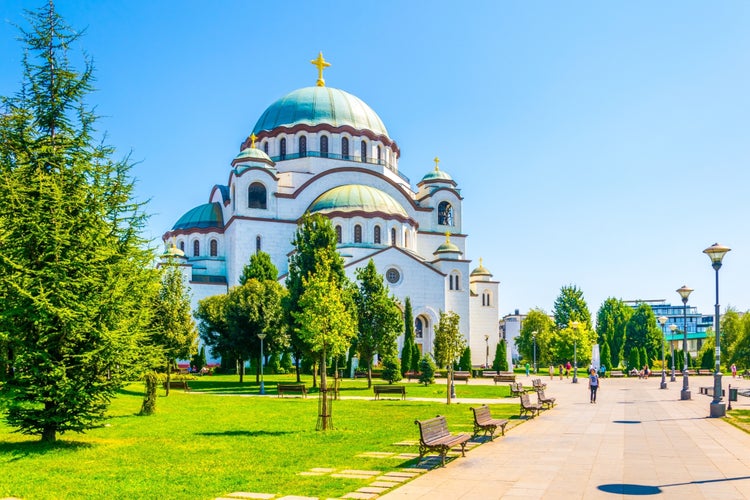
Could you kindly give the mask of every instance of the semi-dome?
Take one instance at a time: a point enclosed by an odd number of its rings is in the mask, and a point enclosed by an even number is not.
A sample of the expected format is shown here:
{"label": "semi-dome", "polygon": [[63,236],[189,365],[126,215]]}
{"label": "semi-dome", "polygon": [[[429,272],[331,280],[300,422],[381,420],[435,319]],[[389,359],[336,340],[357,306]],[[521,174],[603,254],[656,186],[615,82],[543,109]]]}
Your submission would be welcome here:
{"label": "semi-dome", "polygon": [[354,184],[336,187],[320,195],[310,206],[308,210],[310,213],[353,212],[375,212],[388,215],[396,216],[400,218],[408,218],[407,212],[392,196],[374,187],[363,185]]}
{"label": "semi-dome", "polygon": [[223,228],[223,217],[220,203],[215,202],[201,205],[192,209],[183,215],[172,228],[173,231],[178,230],[200,229],[213,228]]}
{"label": "semi-dome", "polygon": [[480,257],[479,265],[478,267],[471,271],[470,276],[492,276],[491,272],[486,268],[483,265],[482,259]]}
{"label": "semi-dome", "polygon": [[328,124],[334,127],[350,126],[356,130],[368,130],[377,135],[388,136],[387,130],[379,116],[365,103],[355,96],[339,89],[321,86],[315,86],[298,89],[284,96],[269,106],[256,123],[252,133],[257,134],[263,131],[270,131],[280,126],[291,127],[300,124],[312,126],[320,124]]}

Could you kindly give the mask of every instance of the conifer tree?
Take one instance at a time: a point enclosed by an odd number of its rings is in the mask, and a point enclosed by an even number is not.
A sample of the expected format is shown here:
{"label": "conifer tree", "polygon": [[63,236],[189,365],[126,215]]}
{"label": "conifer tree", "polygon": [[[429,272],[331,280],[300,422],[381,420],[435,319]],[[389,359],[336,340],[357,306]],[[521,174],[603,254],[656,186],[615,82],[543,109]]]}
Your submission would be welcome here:
{"label": "conifer tree", "polygon": [[401,366],[402,376],[405,376],[406,372],[410,371],[412,362],[412,351],[414,344],[414,323],[410,297],[405,297],[404,316],[404,338],[401,356]]}
{"label": "conifer tree", "polygon": [[496,351],[494,360],[492,366],[492,370],[499,371],[508,371],[507,350],[506,343],[504,339],[500,339],[496,347]]}
{"label": "conifer tree", "polygon": [[100,425],[110,401],[126,376],[132,376],[144,366],[139,357],[146,338],[150,302],[158,289],[158,276],[152,266],[153,257],[141,235],[146,220],[141,207],[134,199],[129,159],[113,160],[114,150],[95,136],[96,116],[85,100],[92,88],[92,66],[86,59],[80,71],[73,66],[66,54],[80,34],[66,25],[51,3],[30,15],[30,29],[20,32],[25,48],[22,89],[14,96],[2,98],[0,121],[0,330],[5,333],[13,355],[14,376],[2,387],[7,396],[7,422],[24,434],[40,435],[43,441],[54,442],[61,432],[81,432]]}

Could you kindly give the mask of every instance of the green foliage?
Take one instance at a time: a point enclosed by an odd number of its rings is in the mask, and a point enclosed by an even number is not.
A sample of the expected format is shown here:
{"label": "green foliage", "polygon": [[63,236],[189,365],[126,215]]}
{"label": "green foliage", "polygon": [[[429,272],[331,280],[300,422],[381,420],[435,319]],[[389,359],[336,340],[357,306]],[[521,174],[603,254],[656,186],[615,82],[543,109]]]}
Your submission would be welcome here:
{"label": "green foliage", "polygon": [[634,369],[640,370],[642,367],[640,356],[640,350],[635,348],[630,351],[628,359],[628,369]]}
{"label": "green foliage", "polygon": [[292,361],[291,353],[289,351],[285,350],[281,356],[280,365],[282,372],[280,373],[291,373],[294,368]]}
{"label": "green foliage", "polygon": [[269,254],[259,251],[252,255],[251,255],[249,264],[245,266],[239,280],[240,285],[244,285],[249,279],[255,279],[259,281],[276,281],[278,276],[278,270],[272,262]]}
{"label": "green foliage", "polygon": [[281,366],[280,359],[278,353],[272,352],[267,361],[266,365],[265,365],[268,370],[268,373],[281,374],[285,373]]}
{"label": "green foliage", "polygon": [[612,364],[610,352],[609,343],[606,338],[600,343],[600,358],[601,364],[605,367],[608,372],[612,370],[613,366]]}
{"label": "green foliage", "polygon": [[543,357],[543,361],[542,366],[552,364],[556,365],[561,363],[565,363],[576,358],[579,366],[584,366],[590,362],[594,340],[596,336],[595,332],[585,328],[585,323],[581,322],[572,326],[560,329],[553,335],[549,343],[549,348],[547,356]]}
{"label": "green foliage", "polygon": [[533,360],[534,340],[533,332],[536,332],[536,345],[537,359],[541,361],[541,364],[546,363],[550,353],[550,343],[555,327],[553,320],[542,309],[533,309],[528,312],[526,319],[522,323],[520,334],[515,340],[520,355],[526,360]]}
{"label": "green foliage", "polygon": [[583,292],[574,285],[570,285],[561,287],[560,294],[555,301],[553,309],[554,322],[559,330],[569,326],[574,321],[581,323],[585,330],[589,331],[592,329],[590,312],[583,296]]}
{"label": "green foliage", "polygon": [[144,376],[145,390],[146,391],[139,415],[147,416],[152,414],[156,411],[157,393],[158,386],[160,379],[157,373],[153,371],[147,372]]}
{"label": "green foliage", "polygon": [[604,301],[597,314],[597,322],[596,329],[599,343],[601,344],[605,338],[609,344],[610,354],[610,366],[615,367],[620,366],[623,359],[623,352],[626,336],[626,326],[629,319],[634,311],[621,300],[610,297]]}
{"label": "green foliage", "polygon": [[404,339],[401,357],[401,363],[402,375],[413,369],[412,366],[413,350],[418,349],[415,343],[414,336],[414,320],[410,298],[406,296],[404,308]]}
{"label": "green foliage", "polygon": [[138,377],[146,369],[143,355],[147,349],[148,306],[158,288],[158,277],[153,268],[153,255],[141,235],[146,221],[141,204],[134,200],[129,158],[113,161],[114,149],[94,136],[97,116],[86,103],[93,77],[92,65],[85,59],[81,71],[72,66],[68,51],[80,34],[66,25],[51,3],[29,14],[31,28],[20,33],[24,48],[22,87],[16,95],[0,99],[0,299],[0,328],[13,356],[13,377],[2,387],[8,398],[7,421],[21,433],[41,436],[43,441],[54,442],[59,432],[82,432],[100,425],[112,397],[125,378]]}
{"label": "green foliage", "polygon": [[467,346],[464,350],[461,356],[458,364],[459,370],[466,371],[471,371],[472,367],[471,360],[471,349]]}
{"label": "green foliage", "polygon": [[651,359],[647,350],[644,345],[644,347],[641,347],[640,352],[640,358],[642,365],[651,366]]}
{"label": "green foliage", "polygon": [[419,378],[419,382],[424,385],[429,385],[435,383],[435,376],[436,366],[431,355],[426,353],[420,360],[419,369],[420,374]]}
{"label": "green foliage", "polygon": [[411,365],[412,371],[419,372],[419,370],[421,359],[421,353],[417,344],[416,343],[412,345],[411,360]]}
{"label": "green foliage", "polygon": [[191,361],[191,365],[194,371],[200,372],[207,363],[205,351],[205,346],[201,346],[197,353],[193,357]]}
{"label": "green foliage", "polygon": [[388,294],[388,290],[383,281],[383,276],[378,273],[371,258],[366,266],[355,271],[359,285],[353,299],[357,309],[358,331],[356,347],[362,367],[367,367],[371,376],[371,361],[376,353],[383,359],[397,357],[397,338],[404,327],[402,315],[395,298]]}
{"label": "green foliage", "polygon": [[499,371],[508,371],[507,350],[505,339],[501,339],[497,344],[496,349],[494,360],[492,366],[492,370]]}
{"label": "green foliage", "polygon": [[635,348],[640,349],[645,347],[647,354],[646,359],[642,359],[644,357],[642,352],[639,353],[639,358],[641,358],[641,363],[645,364],[650,359],[660,357],[655,354],[660,352],[660,346],[663,338],[661,330],[658,326],[651,306],[645,303],[641,303],[631,316],[626,326],[626,339],[624,349],[625,354],[630,358],[630,351]]}
{"label": "green foliage", "polygon": [[441,311],[438,325],[435,329],[434,348],[434,355],[436,364],[441,367],[450,367],[459,359],[466,346],[466,340],[459,330],[459,316],[454,312],[450,311],[446,313]]}
{"label": "green foliage", "polygon": [[394,357],[388,357],[383,360],[383,364],[382,379],[386,380],[390,384],[400,381],[402,378],[401,372],[400,361],[397,357],[393,356]]}
{"label": "green foliage", "polygon": [[212,356],[222,358],[222,370],[228,369],[227,363],[234,364],[240,357],[232,338],[230,338],[226,310],[228,302],[228,295],[215,295],[198,301],[198,307],[194,315],[198,322],[199,335],[202,342],[209,347]]}

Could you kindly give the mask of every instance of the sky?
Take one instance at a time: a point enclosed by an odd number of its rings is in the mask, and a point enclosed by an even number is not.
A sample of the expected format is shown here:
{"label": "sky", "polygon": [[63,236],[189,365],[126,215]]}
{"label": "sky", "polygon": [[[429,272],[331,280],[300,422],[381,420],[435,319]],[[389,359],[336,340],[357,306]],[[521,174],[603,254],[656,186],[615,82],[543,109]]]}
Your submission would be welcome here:
{"label": "sky", "polygon": [[[715,274],[702,250],[716,242],[731,247],[720,273],[720,306],[750,310],[750,293],[742,287],[750,282],[750,139],[750,3],[743,1],[456,1],[432,0],[360,2],[329,1],[57,0],[56,8],[71,26],[86,32],[72,52],[73,60],[84,53],[93,58],[97,90],[88,99],[102,117],[98,127],[120,156],[131,155],[138,199],[147,201],[151,216],[146,236],[156,242],[189,209],[207,202],[213,184],[227,184],[232,159],[264,110],[280,96],[315,83],[317,71],[309,62],[321,51],[332,66],[324,72],[327,85],[356,95],[376,111],[401,150],[399,169],[415,183],[433,167],[433,157],[458,183],[463,199],[463,232],[469,235],[466,257],[478,265],[479,257],[500,283],[500,315],[538,307],[550,313],[562,286],[575,285],[582,290],[593,316],[608,296],[629,300],[663,299],[678,305],[677,289],[684,284],[695,289],[689,303],[708,315],[715,311]],[[14,95],[20,88],[22,47],[17,26],[27,26],[22,10],[42,7],[44,1],[0,0],[0,95]]]}

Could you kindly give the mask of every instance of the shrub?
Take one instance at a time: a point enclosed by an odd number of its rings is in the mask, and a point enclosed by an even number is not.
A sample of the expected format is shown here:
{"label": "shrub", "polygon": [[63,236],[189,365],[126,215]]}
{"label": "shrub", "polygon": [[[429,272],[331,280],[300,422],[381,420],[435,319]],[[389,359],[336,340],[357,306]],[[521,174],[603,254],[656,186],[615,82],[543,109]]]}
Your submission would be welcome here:
{"label": "shrub", "polygon": [[144,379],[146,390],[140,413],[140,415],[152,415],[155,411],[157,396],[157,390],[160,379],[159,375],[156,372],[152,371],[145,374]]}
{"label": "shrub", "polygon": [[282,355],[280,363],[281,368],[285,371],[282,373],[290,373],[294,371],[294,367],[291,354],[289,351],[285,351]]}
{"label": "shrub", "polygon": [[402,378],[400,367],[400,362],[398,358],[394,357],[390,357],[383,360],[382,379],[388,381],[389,384],[400,381]]}
{"label": "shrub", "polygon": [[421,358],[419,368],[420,373],[419,382],[425,385],[429,385],[435,383],[435,374],[436,366],[433,359],[432,359],[431,355],[427,354]]}
{"label": "shrub", "polygon": [[472,371],[471,356],[471,351],[469,347],[466,347],[463,352],[459,360],[459,370],[464,371]]}

